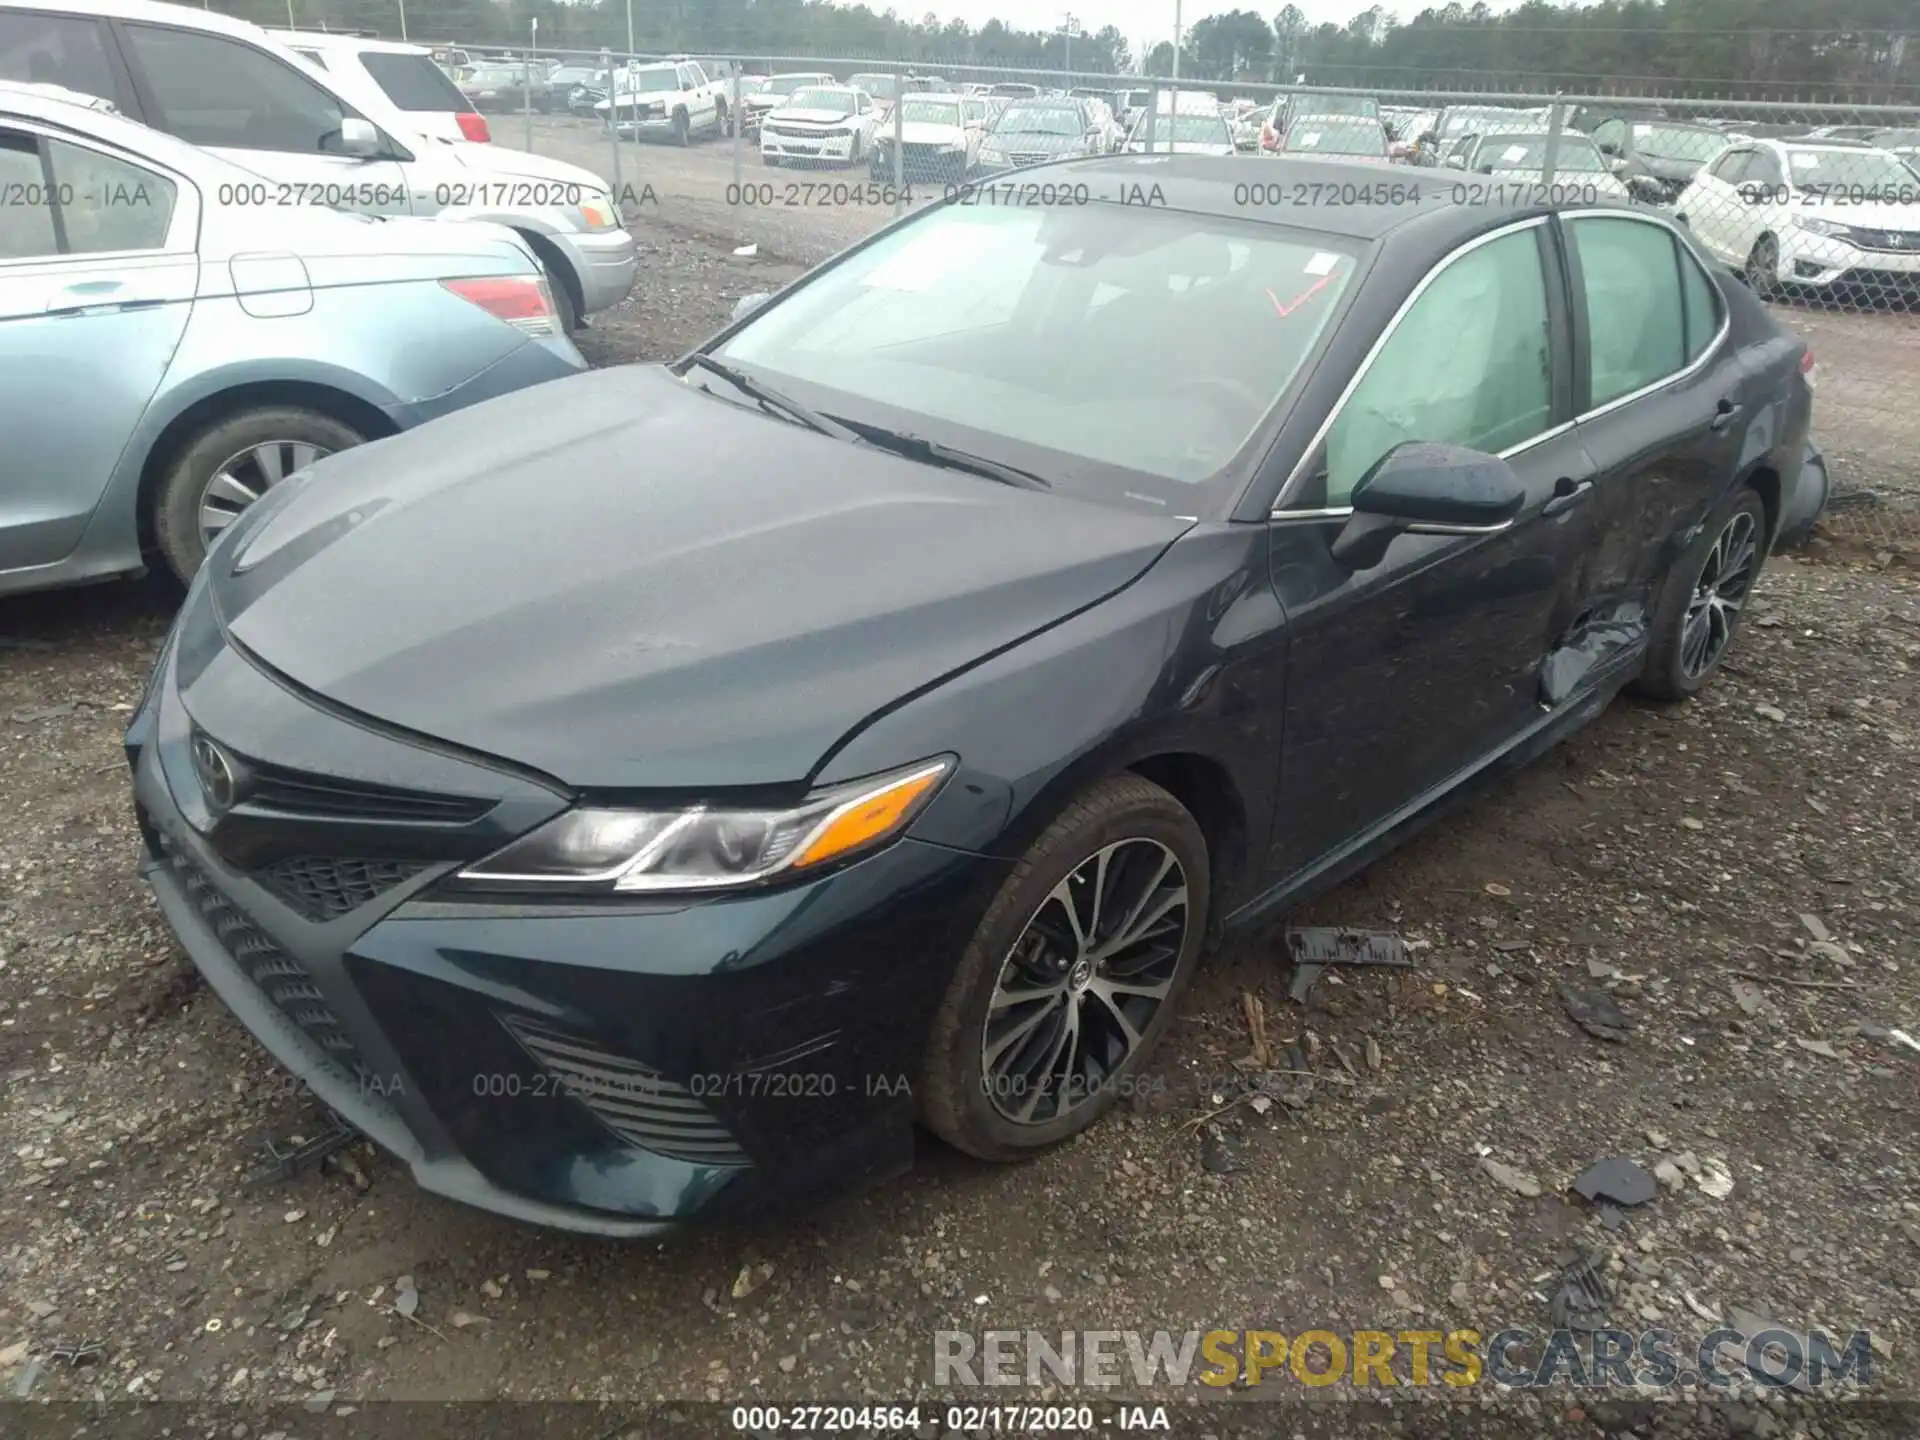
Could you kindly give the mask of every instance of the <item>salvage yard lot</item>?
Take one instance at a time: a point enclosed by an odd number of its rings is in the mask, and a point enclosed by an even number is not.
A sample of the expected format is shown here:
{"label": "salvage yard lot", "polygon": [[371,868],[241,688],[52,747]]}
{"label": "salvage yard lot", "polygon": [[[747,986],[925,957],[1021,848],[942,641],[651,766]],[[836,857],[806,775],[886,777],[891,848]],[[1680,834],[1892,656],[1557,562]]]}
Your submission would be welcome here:
{"label": "salvage yard lot", "polygon": [[[1306,1008],[1290,1003],[1279,930],[1241,937],[1204,969],[1158,1059],[1166,1087],[1028,1168],[989,1168],[925,1142],[913,1174],[813,1216],[652,1246],[542,1235],[416,1192],[402,1168],[361,1146],[319,1172],[248,1189],[262,1139],[315,1133],[314,1116],[176,950],[141,881],[118,736],[167,624],[169,597],[147,584],[0,602],[0,1077],[0,1349],[17,1361],[62,1341],[103,1340],[96,1366],[46,1369],[34,1394],[232,1398],[898,1398],[925,1385],[937,1329],[1478,1328],[1547,1324],[1542,1277],[1576,1246],[1603,1248],[1615,1323],[1699,1335],[1736,1305],[1799,1330],[1874,1331],[1876,1391],[1920,1397],[1914,1317],[1920,1297],[1920,1056],[1885,1033],[1920,1025],[1920,604],[1914,569],[1847,562],[1845,552],[1771,565],[1727,671],[1697,703],[1672,709],[1622,702],[1572,743],[1467,805],[1295,921],[1397,928],[1415,943],[1415,970],[1322,979]],[[582,345],[598,364],[667,358],[719,326],[740,294],[773,287],[862,234],[875,217],[838,209],[739,215],[726,205],[727,148],[638,151],[660,203],[636,212],[644,259],[637,294]],[[1606,1231],[1566,1186],[1595,1159],[1684,1154],[1726,1164],[1735,1186],[1723,1200],[1684,1180]],[[1632,1026],[1622,1043],[1595,1040],[1569,1022],[1564,989],[1612,995]],[[1282,1065],[1326,1078],[1248,1072],[1244,993],[1259,997]],[[1822,404],[1844,388],[1849,347],[1836,338],[1822,351]],[[1483,1159],[1537,1178],[1537,1197],[1502,1186]],[[418,1298],[410,1316],[393,1308],[403,1275]],[[1890,317],[1814,317],[1818,325],[1887,324]]]}

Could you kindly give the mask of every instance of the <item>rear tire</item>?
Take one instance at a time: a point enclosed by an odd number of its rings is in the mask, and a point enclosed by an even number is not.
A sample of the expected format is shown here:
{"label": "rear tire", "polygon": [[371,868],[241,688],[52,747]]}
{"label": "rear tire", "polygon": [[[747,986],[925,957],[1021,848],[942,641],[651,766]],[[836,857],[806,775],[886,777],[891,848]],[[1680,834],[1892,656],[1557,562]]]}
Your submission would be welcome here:
{"label": "rear tire", "polygon": [[[207,554],[209,522],[217,515],[231,521],[274,482],[283,478],[309,449],[327,455],[362,444],[366,437],[335,418],[300,406],[250,407],[213,423],[196,435],[165,472],[154,500],[153,522],[156,542],[170,569],[183,584],[189,583]],[[268,447],[268,466],[264,470],[253,457],[260,447]],[[224,476],[226,481],[215,488],[216,479]]]}
{"label": "rear tire", "polygon": [[1778,275],[1779,255],[1777,241],[1770,235],[1763,235],[1755,244],[1747,259],[1744,274],[1754,294],[1766,302],[1778,299],[1782,293]]}
{"label": "rear tire", "polygon": [[[994,897],[956,969],[931,1029],[919,1091],[922,1122],[947,1142],[981,1159],[1004,1162],[1027,1159],[1089,1128],[1134,1084],[1172,1018],[1181,992],[1196,968],[1205,933],[1210,895],[1210,867],[1205,838],[1193,816],[1169,792],[1134,774],[1120,774],[1098,783],[1069,805],[1029,848]],[[1121,1026],[1115,1006],[1130,1012]]]}
{"label": "rear tire", "polygon": [[1716,675],[1737,634],[1739,621],[1767,556],[1766,505],[1754,490],[1744,486],[1716,509],[1689,550],[1676,562],[1668,576],[1654,617],[1652,639],[1644,670],[1633,686],[1636,693],[1655,700],[1680,701],[1696,695]]}

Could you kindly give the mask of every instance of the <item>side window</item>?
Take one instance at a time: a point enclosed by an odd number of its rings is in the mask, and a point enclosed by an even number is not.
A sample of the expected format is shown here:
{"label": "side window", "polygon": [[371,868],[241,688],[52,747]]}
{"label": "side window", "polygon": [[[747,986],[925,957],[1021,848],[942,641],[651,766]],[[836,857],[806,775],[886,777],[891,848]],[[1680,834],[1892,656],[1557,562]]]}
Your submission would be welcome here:
{"label": "side window", "polygon": [[90,18],[47,14],[31,10],[0,9],[0,79],[57,85],[119,103],[119,96],[108,57],[100,21]]}
{"label": "side window", "polygon": [[131,23],[124,28],[136,61],[154,97],[155,126],[191,143],[204,146],[298,153],[338,153],[342,120],[355,114],[306,75],[254,46],[217,36]]}
{"label": "side window", "polygon": [[1547,288],[1536,226],[1486,243],[1448,263],[1408,310],[1347,401],[1328,434],[1325,506],[1346,506],[1356,486],[1388,451],[1407,441],[1454,443],[1497,454],[1549,429],[1552,415],[1551,350]]}
{"label": "side window", "polygon": [[691,64],[688,68],[692,83],[697,87],[703,87],[709,83],[708,78],[700,64]]}
{"label": "side window", "polygon": [[1605,152],[1617,153],[1623,148],[1626,132],[1626,124],[1623,120],[1613,119],[1601,123],[1592,133],[1593,142]]}
{"label": "side window", "polygon": [[1665,227],[1637,220],[1596,216],[1566,222],[1579,262],[1586,306],[1592,406],[1600,406],[1673,374],[1685,365],[1683,305],[1673,239]]}
{"label": "side window", "polygon": [[1753,153],[1749,164],[1743,176],[1744,182],[1775,189],[1783,189],[1787,183],[1784,171],[1777,157],[1769,150],[1758,150]]}
{"label": "side window", "polygon": [[1722,317],[1722,300],[1715,283],[1684,243],[1677,245],[1684,309],[1686,360],[1691,363],[1703,354],[1718,332]]}
{"label": "side window", "polygon": [[24,132],[0,130],[0,192],[7,198],[0,206],[0,260],[40,258],[62,254],[100,254],[161,249],[164,245],[177,198],[173,182],[141,166],[57,139],[42,140]]}
{"label": "side window", "polygon": [[48,149],[68,252],[76,255],[163,249],[176,203],[175,184],[163,176],[122,159],[58,140],[49,140]]}
{"label": "side window", "polygon": [[305,48],[294,51],[316,68],[325,71],[328,67],[321,53],[317,51]]}
{"label": "side window", "polygon": [[48,184],[36,137],[19,132],[0,129],[0,193],[8,202],[0,205],[0,261],[40,258],[59,254],[52,203],[56,188]]}
{"label": "side window", "polygon": [[1737,184],[1741,182],[1753,152],[1746,150],[1731,150],[1718,159],[1709,167],[1709,171],[1716,179],[1729,184]]}

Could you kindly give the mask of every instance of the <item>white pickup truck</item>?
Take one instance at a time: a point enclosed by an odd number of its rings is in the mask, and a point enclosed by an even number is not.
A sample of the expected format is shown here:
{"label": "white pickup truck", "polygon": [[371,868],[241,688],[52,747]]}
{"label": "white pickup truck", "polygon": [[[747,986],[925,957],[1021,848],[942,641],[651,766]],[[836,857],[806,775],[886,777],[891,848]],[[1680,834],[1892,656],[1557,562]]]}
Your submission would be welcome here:
{"label": "white pickup truck", "polygon": [[686,58],[631,66],[615,74],[613,97],[596,102],[595,112],[617,125],[622,136],[661,136],[685,147],[697,136],[717,136],[726,133],[728,122],[727,92],[723,83],[710,79],[701,63]]}

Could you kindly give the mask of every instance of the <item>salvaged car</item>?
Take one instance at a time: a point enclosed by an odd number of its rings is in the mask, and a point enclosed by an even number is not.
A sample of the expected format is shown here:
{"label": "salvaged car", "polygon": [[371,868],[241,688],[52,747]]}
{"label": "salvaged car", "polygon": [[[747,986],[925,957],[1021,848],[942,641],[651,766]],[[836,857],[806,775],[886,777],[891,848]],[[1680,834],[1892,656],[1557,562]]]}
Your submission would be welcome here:
{"label": "salvaged car", "polygon": [[917,1121],[974,1156],[1018,1161],[1084,1130],[1140,1080],[1206,947],[1347,877],[1469,791],[1591,722],[1624,687],[1680,701],[1715,677],[1783,521],[1800,503],[1811,404],[1808,349],[1671,221],[1648,210],[1457,202],[1444,185],[1387,187],[1379,166],[1274,158],[1258,168],[1278,186],[1337,185],[1363,203],[1315,208],[1247,206],[1245,159],[1107,156],[1027,172],[1084,204],[923,206],[763,301],[678,363],[596,370],[319,463],[243,514],[203,567],[126,737],[146,863],[163,915],[216,991],[273,1054],[433,1191],[548,1226],[625,1236],[811,1202],[908,1167]]}

